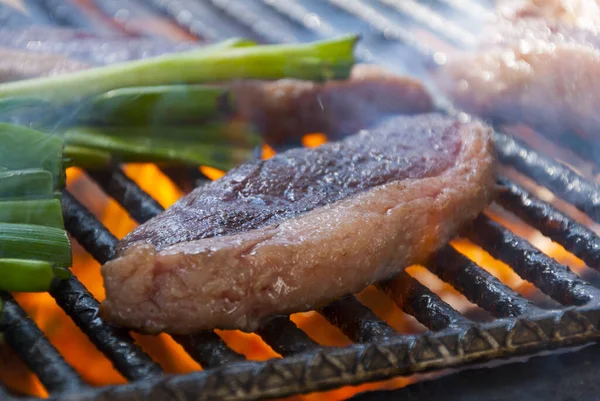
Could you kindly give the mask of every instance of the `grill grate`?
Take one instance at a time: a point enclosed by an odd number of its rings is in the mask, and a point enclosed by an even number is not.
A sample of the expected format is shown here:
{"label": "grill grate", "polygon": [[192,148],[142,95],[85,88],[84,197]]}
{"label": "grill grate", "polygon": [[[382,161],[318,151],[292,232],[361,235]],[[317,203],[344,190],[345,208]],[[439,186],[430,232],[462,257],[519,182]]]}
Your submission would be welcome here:
{"label": "grill grate", "polygon": [[[404,375],[590,342],[600,337],[600,290],[483,214],[462,234],[514,270],[563,306],[549,311],[528,301],[449,245],[435,256],[426,267],[496,319],[487,323],[477,323],[464,316],[406,272],[377,286],[394,300],[397,305],[431,330],[419,335],[401,335],[351,295],[317,311],[355,343],[345,348],[321,347],[287,317],[275,316],[256,332],[283,358],[254,363],[230,349],[215,332],[173,337],[205,370],[182,376],[164,376],[160,367],[136,345],[129,333],[104,324],[98,315],[98,302],[75,277],[51,289],[56,301],[131,384],[90,389],[9,294],[0,294],[5,305],[0,325],[10,346],[37,375],[54,399],[71,400],[187,399],[215,399],[244,400],[293,395]],[[430,59],[432,55],[400,21],[406,21],[439,31],[439,21],[427,18],[428,13],[415,15],[420,10],[392,0],[374,2],[330,0],[227,0],[132,0],[116,3],[112,0],[95,0],[98,12],[115,11],[103,19],[78,17],[84,14],[71,2],[64,2],[61,13],[39,11],[53,0],[36,3],[35,12],[44,16],[43,23],[82,27],[101,32],[128,16],[149,15],[165,18],[199,38],[217,40],[232,36],[249,36],[264,42],[291,42],[326,37],[347,31],[343,21],[353,21],[352,28],[361,27],[364,38],[358,50],[361,60],[396,65],[407,53]],[[534,150],[515,138],[496,132],[495,138],[501,163],[514,168],[600,222],[598,185],[583,178],[570,168]],[[591,267],[599,270],[600,239],[591,231],[506,178],[501,178],[499,204],[585,261]],[[114,255],[117,239],[67,191],[62,199],[66,229],[98,262],[104,263]],[[124,207],[133,219],[143,223],[162,211],[162,207],[119,169],[87,173],[109,195]],[[430,0],[426,2],[437,10],[473,9],[470,0]],[[0,21],[4,27],[25,24],[26,17],[0,6]],[[390,49],[401,49],[395,57]]]}

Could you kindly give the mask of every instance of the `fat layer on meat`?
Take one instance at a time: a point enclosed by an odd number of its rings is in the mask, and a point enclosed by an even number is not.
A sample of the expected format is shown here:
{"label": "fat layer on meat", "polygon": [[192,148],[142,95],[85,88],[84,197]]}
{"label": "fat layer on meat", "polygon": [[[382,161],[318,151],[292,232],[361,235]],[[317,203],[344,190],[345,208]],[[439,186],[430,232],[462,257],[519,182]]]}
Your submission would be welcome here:
{"label": "fat layer on meat", "polygon": [[494,158],[490,129],[478,123],[463,124],[436,114],[408,117],[395,117],[368,131],[363,131],[342,141],[323,145],[315,149],[294,149],[268,160],[245,164],[231,171],[221,179],[197,189],[159,216],[136,229],[121,242],[116,258],[102,267],[107,297],[101,307],[103,317],[112,323],[145,332],[190,333],[211,328],[254,330],[267,316],[308,310],[328,303],[341,296],[359,291],[375,281],[388,278],[412,264],[424,262],[430,254],[448,242],[462,225],[476,217],[492,198],[494,185]]}

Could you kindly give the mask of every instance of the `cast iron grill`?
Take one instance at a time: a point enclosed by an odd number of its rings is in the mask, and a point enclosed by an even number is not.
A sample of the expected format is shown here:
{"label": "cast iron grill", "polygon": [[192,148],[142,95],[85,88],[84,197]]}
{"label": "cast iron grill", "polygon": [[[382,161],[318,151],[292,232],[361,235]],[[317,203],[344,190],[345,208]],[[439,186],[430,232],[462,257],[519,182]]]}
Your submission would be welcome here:
{"label": "cast iron grill", "polygon": [[[514,271],[561,305],[551,309],[539,307],[516,292],[448,245],[426,267],[496,319],[479,324],[464,316],[407,273],[376,286],[390,295],[396,304],[430,330],[420,335],[399,334],[352,295],[317,311],[355,343],[347,347],[322,347],[284,315],[273,318],[256,332],[283,358],[262,362],[247,361],[213,332],[173,337],[205,370],[185,375],[169,376],[135,343],[129,332],[106,325],[98,316],[98,302],[75,276],[50,290],[58,304],[130,383],[125,385],[90,388],[64,359],[10,295],[1,293],[4,309],[0,325],[7,341],[56,400],[203,399],[249,400],[313,392],[419,372],[430,371],[587,343],[600,338],[600,290],[484,214],[460,234],[512,267]],[[95,0],[97,10],[105,15],[88,21],[71,1],[61,1],[60,12],[52,7],[53,0],[31,2],[44,23],[103,31],[117,22],[127,26],[127,19],[141,15],[158,15],[200,37],[216,40],[234,35],[251,37],[268,42],[289,42],[326,37],[363,27],[371,29],[358,51],[362,60],[395,64],[401,59],[385,54],[396,48],[405,57],[407,50],[424,58],[432,55],[407,28],[422,25],[456,40],[456,31],[448,31],[409,3],[389,0],[370,3],[358,0],[299,1],[285,0],[159,0],[137,1]],[[540,153],[515,138],[496,131],[495,139],[501,163],[514,168],[600,223],[600,187],[562,163]],[[506,177],[498,179],[501,190],[497,203],[586,262],[590,268],[600,270],[600,238],[592,231]],[[62,200],[67,231],[101,264],[113,257],[117,239],[86,208],[67,192]],[[108,172],[87,173],[140,224],[163,211],[160,205],[117,168]],[[432,0],[421,3],[450,12],[469,8],[470,0]],[[0,8],[2,26],[21,26],[29,21],[22,15],[5,8]],[[322,17],[327,9],[340,12],[326,20]],[[10,398],[0,386],[0,399]],[[410,21],[404,25],[396,21]]]}

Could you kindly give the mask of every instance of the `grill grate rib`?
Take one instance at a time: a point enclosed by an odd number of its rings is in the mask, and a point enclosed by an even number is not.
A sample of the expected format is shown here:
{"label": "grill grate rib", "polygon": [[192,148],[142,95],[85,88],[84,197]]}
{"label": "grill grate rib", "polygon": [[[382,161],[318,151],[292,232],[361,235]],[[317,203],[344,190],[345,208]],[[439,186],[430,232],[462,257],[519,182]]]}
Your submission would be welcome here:
{"label": "grill grate rib", "polygon": [[592,218],[595,222],[600,222],[600,189],[598,185],[585,179],[563,164],[555,161],[535,151],[518,139],[496,132],[494,137],[499,158],[501,162],[514,167],[540,184],[546,187],[559,197],[567,201]]}
{"label": "grill grate rib", "polygon": [[0,323],[0,327],[7,342],[26,364],[38,377],[49,392],[76,392],[83,389],[86,385],[78,374],[64,359],[20,306],[10,294],[0,292],[0,297],[2,301],[2,311]]}
{"label": "grill grate rib", "polygon": [[304,332],[297,327],[295,323],[290,320],[288,316],[276,316],[267,321],[263,326],[258,329],[256,333],[279,354],[286,356],[304,353],[315,349],[320,346],[315,342]]}
{"label": "grill grate rib", "polygon": [[358,343],[375,342],[398,336],[398,333],[386,323],[380,319],[368,308],[361,303],[353,296],[349,296],[332,303],[320,309],[319,312],[332,324],[337,327],[347,336],[353,341]]}
{"label": "grill grate rib", "polygon": [[566,266],[560,264],[534,247],[530,243],[514,234],[499,224],[482,215],[481,215],[465,231],[466,237],[487,251],[494,257],[510,265],[516,273],[524,279],[529,281],[548,295],[564,305],[586,305],[593,297],[598,295],[599,290],[582,280]]}
{"label": "grill grate rib", "polygon": [[126,209],[132,218],[141,224],[149,220],[164,210],[162,206],[145,192],[120,169],[117,168],[109,171],[100,171],[88,172],[88,175],[98,183],[103,190],[117,201],[122,206]]}
{"label": "grill grate rib", "polygon": [[186,352],[205,369],[208,368],[213,368],[221,366],[244,361],[245,357],[230,349],[218,335],[213,332],[206,332],[193,335],[176,335],[172,338],[181,345],[182,345]]}
{"label": "grill grate rib", "polygon": [[481,268],[450,246],[447,246],[436,254],[427,265],[428,269],[443,280],[451,284],[454,288],[462,293],[471,301],[497,317],[516,317],[525,314],[537,313],[539,308],[502,283],[489,273]]}
{"label": "grill grate rib", "polygon": [[392,280],[377,284],[378,287],[392,298],[397,305],[407,313],[415,317],[420,323],[433,330],[438,331],[450,327],[458,327],[470,325],[472,323],[417,280],[405,272],[402,272]]}
{"label": "grill grate rib", "polygon": [[570,252],[580,258],[590,267],[600,271],[600,238],[590,229],[578,223],[547,203],[542,201],[528,192],[518,185],[501,177],[499,182],[502,186],[502,190],[500,191],[496,200],[500,205],[514,214],[530,225],[541,231],[545,235],[563,246]]}
{"label": "grill grate rib", "polygon": [[90,339],[98,349],[104,353],[113,363],[117,370],[129,380],[139,380],[148,378],[149,376],[161,374],[163,370],[135,344],[133,339],[126,330],[121,330],[105,324],[99,316],[99,303],[79,281],[74,276],[70,279],[62,282],[52,288],[50,292],[58,304]]}

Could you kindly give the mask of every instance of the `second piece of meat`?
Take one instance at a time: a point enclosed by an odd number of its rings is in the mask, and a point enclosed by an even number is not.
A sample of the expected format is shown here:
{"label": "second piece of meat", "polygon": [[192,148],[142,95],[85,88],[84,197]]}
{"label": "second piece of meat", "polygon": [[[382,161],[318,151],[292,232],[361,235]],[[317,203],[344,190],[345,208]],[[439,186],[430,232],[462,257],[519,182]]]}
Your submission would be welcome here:
{"label": "second piece of meat", "polygon": [[459,108],[482,117],[505,123],[523,123],[550,137],[558,137],[564,134],[576,134],[589,140],[597,140],[600,118],[597,111],[600,107],[600,40],[595,21],[600,20],[595,0],[581,0],[571,9],[565,9],[560,1],[520,1],[503,3],[498,12],[498,21],[487,26],[479,46],[470,52],[452,57],[446,66],[437,71],[436,80],[442,90],[451,97]]}

